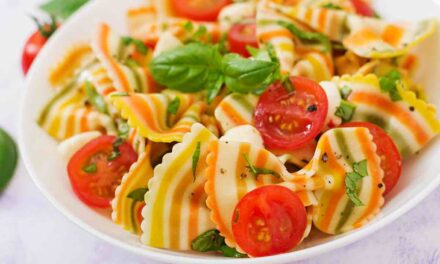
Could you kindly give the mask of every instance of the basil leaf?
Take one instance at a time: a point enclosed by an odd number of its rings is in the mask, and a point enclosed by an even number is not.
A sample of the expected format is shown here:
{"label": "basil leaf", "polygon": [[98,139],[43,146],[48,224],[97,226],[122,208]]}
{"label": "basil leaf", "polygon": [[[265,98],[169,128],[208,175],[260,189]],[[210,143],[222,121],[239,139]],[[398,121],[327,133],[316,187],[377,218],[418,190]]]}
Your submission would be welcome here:
{"label": "basil leaf", "polygon": [[335,113],[335,115],[339,117],[345,122],[347,122],[351,120],[354,114],[356,107],[356,106],[347,101],[343,100],[342,100],[340,105],[337,109]]}
{"label": "basil leaf", "polygon": [[40,6],[41,9],[49,14],[62,19],[66,19],[69,17],[88,1],[89,0],[52,0]]}
{"label": "basil leaf", "polygon": [[368,175],[367,160],[364,160],[353,164],[353,170],[357,173],[363,177],[369,176]]}
{"label": "basil leaf", "polygon": [[191,43],[167,52],[163,52],[150,62],[150,70],[153,77],[156,82],[169,88],[183,92],[198,92],[205,88],[207,82],[212,74],[221,74],[221,55],[216,47],[198,43]]}
{"label": "basil leaf", "polygon": [[210,77],[206,87],[207,93],[207,102],[210,104],[220,92],[222,87],[223,87],[224,82],[224,78],[223,75],[219,74],[214,74],[210,76]]}
{"label": "basil leaf", "polygon": [[125,97],[129,96],[129,93],[127,92],[114,92],[110,94],[110,97]]}
{"label": "basil leaf", "polygon": [[342,9],[339,5],[336,5],[332,3],[325,3],[327,4],[324,4],[320,7],[324,8],[329,9],[339,10],[343,10]]}
{"label": "basil leaf", "polygon": [[232,248],[226,245],[222,245],[219,250],[224,256],[234,258],[244,258],[248,256],[245,254],[240,253],[234,248]]}
{"label": "basil leaf", "polygon": [[133,45],[135,46],[137,51],[142,55],[147,55],[148,51],[148,47],[146,46],[144,42],[138,39],[135,39],[131,37],[122,37],[122,41],[125,46]]}
{"label": "basil leaf", "polygon": [[402,98],[399,93],[397,89],[397,82],[400,81],[401,77],[401,73],[397,70],[393,69],[386,75],[380,78],[380,86],[382,91],[388,93],[392,101],[397,101],[402,100]]}
{"label": "basil leaf", "polygon": [[17,147],[14,141],[7,132],[0,128],[0,186],[0,192],[4,190],[13,176],[16,168],[18,157],[18,152]]}
{"label": "basil leaf", "polygon": [[140,202],[144,202],[144,198],[147,191],[148,192],[149,189],[147,188],[139,188],[130,192],[127,196],[129,198],[134,200],[135,201]]}
{"label": "basil leaf", "polygon": [[192,157],[192,170],[194,181],[195,181],[197,166],[199,161],[201,148],[201,142],[198,142],[195,150]]}
{"label": "basil leaf", "polygon": [[180,106],[180,101],[179,97],[175,97],[169,104],[167,108],[167,113],[175,115],[177,112]]}
{"label": "basil leaf", "polygon": [[118,125],[118,137],[125,139],[127,139],[130,131],[130,126],[124,121],[120,121]]}
{"label": "basil leaf", "polygon": [[119,137],[120,138],[117,138],[113,144],[113,150],[109,156],[107,158],[108,161],[112,161],[119,157],[121,154],[120,149],[119,147],[125,142],[124,139]]}
{"label": "basil leaf", "polygon": [[355,163],[353,163],[353,172],[346,173],[345,178],[345,180],[346,194],[353,203],[357,206],[363,206],[364,204],[359,198],[357,194],[357,182],[368,175],[367,164],[367,160],[362,160],[362,161]]}
{"label": "basil leaf", "polygon": [[278,69],[278,65],[270,61],[256,60],[245,59],[237,54],[229,54],[224,56],[222,63],[223,65],[223,72],[225,76],[225,82],[228,89],[234,92],[245,93],[254,93],[262,89],[262,85],[266,87],[270,84],[268,81]]}
{"label": "basil leaf", "polygon": [[281,178],[281,175],[272,170],[264,168],[257,167],[252,164],[249,159],[247,155],[243,153],[243,157],[245,160],[247,164],[247,167],[254,176],[257,179],[259,175],[271,175],[277,178]]}
{"label": "basil leaf", "polygon": [[220,234],[218,230],[210,230],[203,233],[193,240],[191,244],[191,249],[200,252],[216,251],[220,250],[221,246],[224,245],[224,238],[220,236]]}
{"label": "basil leaf", "polygon": [[346,100],[352,92],[352,90],[349,86],[345,85],[346,86],[343,86],[340,90],[341,97]]}
{"label": "basil leaf", "polygon": [[97,92],[95,88],[91,83],[87,81],[85,84],[85,91],[89,102],[100,112],[106,114],[108,114],[107,105],[103,97]]}
{"label": "basil leaf", "polygon": [[90,164],[86,166],[82,169],[85,173],[91,174],[96,173],[97,169],[97,165],[95,163],[91,163],[93,164]]}
{"label": "basil leaf", "polygon": [[290,32],[301,40],[304,41],[312,42],[316,42],[320,43],[323,47],[323,51],[326,52],[330,51],[332,46],[330,40],[324,35],[320,33],[314,32],[310,32],[304,31],[299,28],[295,25],[286,21],[280,20],[278,20],[277,23],[278,24],[289,30]]}

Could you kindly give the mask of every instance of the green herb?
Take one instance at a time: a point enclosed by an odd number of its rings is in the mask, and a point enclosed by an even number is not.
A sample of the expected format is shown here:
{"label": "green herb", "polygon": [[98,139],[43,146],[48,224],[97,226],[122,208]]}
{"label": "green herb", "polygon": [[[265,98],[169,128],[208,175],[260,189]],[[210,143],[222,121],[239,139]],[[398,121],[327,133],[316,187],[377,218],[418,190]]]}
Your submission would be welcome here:
{"label": "green herb", "polygon": [[46,24],[39,21],[36,17],[32,17],[32,18],[36,24],[41,35],[47,39],[49,39],[57,29],[57,22],[56,18],[52,15],[51,16],[51,21],[49,25]]}
{"label": "green herb", "polygon": [[337,42],[332,42],[331,45],[332,45],[332,49],[338,51],[342,51],[342,52],[347,50],[345,46],[341,43]]}
{"label": "green herb", "polygon": [[124,64],[125,62],[125,66],[126,65],[133,68],[140,67],[140,65],[137,61],[130,57],[129,57],[125,60]]}
{"label": "green herb", "polygon": [[316,42],[320,43],[323,47],[323,51],[326,52],[330,51],[332,46],[330,40],[324,35],[320,33],[314,32],[310,32],[304,31],[302,30],[292,23],[285,21],[279,20],[278,19],[277,24],[284,27],[290,31],[290,32],[301,40],[306,41],[312,42]]}
{"label": "green herb", "polygon": [[357,182],[368,175],[367,164],[367,160],[364,160],[353,164],[353,172],[346,173],[345,178],[346,193],[350,200],[357,206],[363,206],[364,204],[359,198],[357,194]]}
{"label": "green herb", "polygon": [[347,122],[351,120],[354,114],[356,107],[356,106],[345,100],[342,100],[340,105],[337,109],[335,113],[335,115],[339,117],[345,122]]}
{"label": "green herb", "polygon": [[402,100],[402,98],[399,93],[397,89],[397,85],[398,83],[401,79],[401,73],[397,70],[394,69],[384,76],[380,78],[380,86],[382,91],[388,93],[392,101],[397,101]]}
{"label": "green herb", "polygon": [[225,242],[223,237],[220,235],[219,231],[214,229],[215,230],[210,230],[203,233],[193,240],[191,244],[191,249],[195,251],[201,252],[205,252],[214,251],[222,253],[224,256],[229,257],[238,258],[247,257],[247,256],[238,252],[234,249],[227,246]]}
{"label": "green herb", "polygon": [[191,21],[187,21],[184,25],[184,27],[185,31],[190,32],[192,32],[194,29],[194,25]]}
{"label": "green herb", "polygon": [[201,37],[207,33],[207,29],[205,25],[203,25],[203,24],[199,26],[197,30],[192,37],[194,39],[200,38]]}
{"label": "green herb", "polygon": [[352,90],[349,86],[345,85],[346,86],[343,86],[340,90],[341,97],[346,100],[352,92]]}
{"label": "green herb", "polygon": [[140,202],[144,202],[144,198],[147,191],[148,193],[148,188],[139,188],[130,192],[127,196],[129,198],[134,200],[135,201]]}
{"label": "green herb", "polygon": [[91,83],[87,81],[85,84],[85,91],[89,102],[100,112],[106,114],[108,114],[107,105],[103,97],[97,92],[95,88]]}
{"label": "green herb", "polygon": [[89,0],[51,0],[40,6],[41,9],[46,12],[53,16],[58,17],[56,18],[66,19],[69,17],[88,1]]}
{"label": "green herb", "polygon": [[17,147],[14,141],[11,137],[7,132],[0,128],[0,186],[0,192],[4,190],[13,176],[16,168],[18,157],[18,152]]}
{"label": "green herb", "polygon": [[198,142],[195,150],[192,157],[192,170],[193,176],[194,182],[196,178],[196,174],[197,166],[199,161],[201,148],[201,142]]}
{"label": "green herb", "polygon": [[122,41],[125,46],[134,45],[139,53],[143,55],[147,55],[148,51],[148,47],[146,46],[144,42],[138,39],[135,39],[131,37],[122,37]]}
{"label": "green herb", "polygon": [[175,115],[177,112],[180,106],[180,101],[179,97],[175,97],[169,104],[167,108],[167,113]]}
{"label": "green herb", "polygon": [[248,165],[246,166],[254,176],[257,179],[259,175],[271,175],[277,178],[281,178],[281,175],[274,171],[269,169],[257,167],[252,164],[249,159],[247,155],[243,153],[243,157]]}
{"label": "green herb", "polygon": [[112,161],[119,157],[121,155],[119,147],[125,142],[123,138],[117,138],[113,144],[112,145],[113,149],[111,153],[107,158],[108,161]]}
{"label": "green herb", "polygon": [[339,6],[332,3],[328,3],[324,4],[321,6],[322,8],[333,9],[337,10],[341,10],[343,9]]}
{"label": "green herb", "polygon": [[90,164],[84,167],[83,170],[85,172],[91,174],[95,173],[97,170],[97,165],[95,163],[91,163],[93,164]]}
{"label": "green herb", "polygon": [[290,76],[289,74],[288,74],[281,75],[281,79],[280,77],[281,83],[282,83],[284,88],[289,92],[291,92],[295,90],[295,88],[290,78]]}
{"label": "green herb", "polygon": [[120,121],[118,125],[118,137],[120,138],[127,139],[130,131],[130,126],[124,121]]}
{"label": "green herb", "polygon": [[150,65],[151,73],[156,82],[169,88],[183,92],[196,92],[206,89],[208,92],[208,96],[211,100],[216,96],[224,84],[232,91],[242,93],[259,93],[268,86],[273,79],[273,76],[279,67],[276,63],[266,61],[243,58],[236,54],[229,54],[222,56],[216,46],[199,43],[191,43],[161,54],[152,61]]}
{"label": "green herb", "polygon": [[114,92],[109,95],[112,97],[122,97],[129,96],[129,93],[127,92]]}

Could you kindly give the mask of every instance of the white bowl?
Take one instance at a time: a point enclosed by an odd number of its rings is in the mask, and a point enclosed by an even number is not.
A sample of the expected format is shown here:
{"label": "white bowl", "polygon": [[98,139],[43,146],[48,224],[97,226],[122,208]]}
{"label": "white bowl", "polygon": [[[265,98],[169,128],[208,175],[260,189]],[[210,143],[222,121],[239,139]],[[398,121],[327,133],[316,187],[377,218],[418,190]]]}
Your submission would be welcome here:
{"label": "white bowl", "polygon": [[[69,184],[64,162],[56,151],[56,142],[37,126],[36,121],[37,115],[53,93],[47,79],[49,69],[60,57],[70,45],[79,41],[87,41],[92,36],[96,24],[105,21],[121,33],[125,33],[125,12],[128,8],[140,4],[145,0],[95,0],[78,12],[53,36],[36,61],[28,76],[26,93],[22,103],[20,125],[20,147],[23,159],[30,175],[43,193],[55,206],[70,219],[81,227],[104,240],[136,253],[158,260],[174,263],[254,263],[284,263],[306,258],[352,243],[374,232],[393,221],[416,205],[440,183],[440,139],[435,140],[418,155],[405,162],[401,180],[391,194],[387,196],[387,201],[380,214],[367,226],[347,234],[336,236],[323,236],[316,233],[296,251],[271,257],[250,259],[229,259],[212,255],[204,255],[191,252],[178,252],[148,247],[141,244],[138,237],[125,231],[110,220],[109,216],[85,206],[75,195]],[[430,101],[440,107],[440,56],[439,33],[418,47],[421,53],[421,67],[416,79],[425,84]],[[422,1],[402,0],[377,0],[377,8],[385,17],[399,19],[419,19],[429,17],[440,17],[440,8],[437,3],[427,0]]]}

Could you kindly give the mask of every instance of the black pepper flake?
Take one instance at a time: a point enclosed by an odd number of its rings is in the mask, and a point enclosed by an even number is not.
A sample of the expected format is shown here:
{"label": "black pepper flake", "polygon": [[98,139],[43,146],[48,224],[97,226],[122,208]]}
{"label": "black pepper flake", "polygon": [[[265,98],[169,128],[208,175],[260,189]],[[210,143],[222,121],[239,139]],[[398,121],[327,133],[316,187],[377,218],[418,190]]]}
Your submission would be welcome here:
{"label": "black pepper flake", "polygon": [[350,156],[348,155],[346,155],[346,159],[350,159]]}
{"label": "black pepper flake", "polygon": [[379,190],[380,189],[383,187],[383,183],[379,183],[378,186]]}
{"label": "black pepper flake", "polygon": [[84,103],[84,106],[88,107],[92,105],[91,104],[87,99]]}
{"label": "black pepper flake", "polygon": [[226,144],[229,144],[229,141],[225,141]]}
{"label": "black pepper flake", "polygon": [[191,196],[194,196],[196,194],[194,193],[192,191]]}
{"label": "black pepper flake", "polygon": [[243,179],[247,177],[247,174],[243,172],[242,174],[241,172],[240,178]]}
{"label": "black pepper flake", "polygon": [[324,163],[328,162],[328,154],[326,153],[324,153],[321,159],[323,163],[324,161]]}
{"label": "black pepper flake", "polygon": [[227,171],[223,168],[221,168],[220,171],[221,174],[223,174]]}
{"label": "black pepper flake", "polygon": [[309,112],[313,112],[317,111],[317,106],[315,105],[310,105],[309,107],[308,105],[307,111]]}
{"label": "black pepper flake", "polygon": [[414,106],[410,106],[409,109],[411,112],[415,111],[415,107]]}

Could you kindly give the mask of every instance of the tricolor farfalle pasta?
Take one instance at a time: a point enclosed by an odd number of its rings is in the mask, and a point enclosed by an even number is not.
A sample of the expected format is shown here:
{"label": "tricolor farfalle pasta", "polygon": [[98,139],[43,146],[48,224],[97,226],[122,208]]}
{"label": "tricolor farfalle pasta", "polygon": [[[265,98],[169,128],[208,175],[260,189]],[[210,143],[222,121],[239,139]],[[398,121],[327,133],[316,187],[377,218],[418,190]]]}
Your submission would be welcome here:
{"label": "tricolor farfalle pasta", "polygon": [[253,123],[253,114],[258,101],[258,97],[250,94],[246,95],[235,93],[224,98],[215,109],[215,117],[218,121],[220,125],[223,132],[224,132],[234,127]]}
{"label": "tricolor farfalle pasta", "polygon": [[[178,250],[189,250],[191,247],[191,243],[198,235],[215,227],[209,216],[210,213],[205,204],[207,195],[204,190],[206,180],[205,173],[206,165],[204,161],[208,153],[208,148],[209,144],[217,139],[209,130],[199,124],[195,124],[192,128],[190,132],[185,135],[182,142],[174,146],[172,151],[163,158],[163,162],[154,169],[154,176],[150,181],[148,186],[149,190],[146,195],[145,199],[146,205],[142,212],[143,217],[142,228],[143,233],[141,237],[142,242],[147,245],[162,248],[166,248]],[[198,149],[198,161],[194,167],[193,158]]]}
{"label": "tricolor farfalle pasta", "polygon": [[291,74],[297,76],[303,76],[315,81],[318,82],[329,80],[333,77],[334,73],[333,61],[328,54],[323,54],[319,52],[310,52],[303,56],[298,61],[293,68]]}

